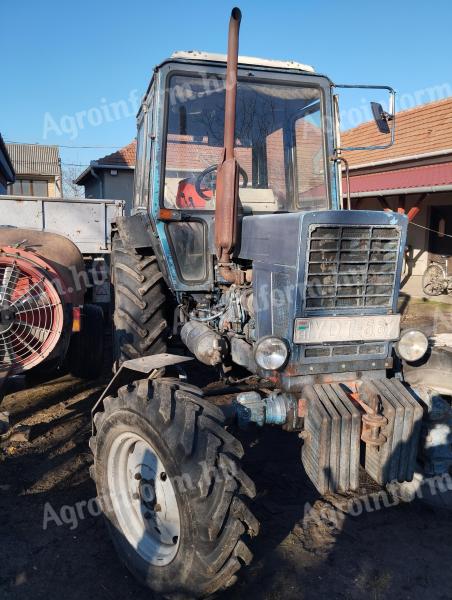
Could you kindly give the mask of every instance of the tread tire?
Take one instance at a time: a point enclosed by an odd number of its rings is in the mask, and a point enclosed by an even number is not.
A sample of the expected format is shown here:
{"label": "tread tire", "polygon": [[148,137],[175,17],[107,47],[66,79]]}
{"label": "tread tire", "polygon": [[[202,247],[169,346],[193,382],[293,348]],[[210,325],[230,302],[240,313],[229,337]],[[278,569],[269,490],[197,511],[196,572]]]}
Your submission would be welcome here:
{"label": "tread tire", "polygon": [[167,289],[155,255],[151,252],[145,255],[124,247],[119,235],[115,235],[112,244],[112,280],[114,291],[113,342],[113,357],[116,369],[126,360],[166,352],[168,332],[167,307]]}
{"label": "tread tire", "polygon": [[[245,539],[258,533],[259,525],[245,502],[256,494],[254,484],[242,470],[239,462],[244,452],[240,442],[224,429],[224,415],[219,409],[202,398],[198,389],[173,379],[139,380],[118,390],[118,397],[107,397],[104,402],[104,412],[97,412],[94,419],[95,434],[89,441],[95,460],[90,472],[96,483],[101,508],[106,518],[108,528],[120,558],[137,578],[155,592],[167,598],[203,598],[217,591],[230,587],[237,579],[236,574],[242,565],[248,565],[253,557]],[[131,431],[148,440],[158,452],[175,490],[181,521],[180,546],[175,558],[167,566],[156,566],[146,563],[123,536],[110,501],[107,474],[108,451],[116,437],[124,431]]]}

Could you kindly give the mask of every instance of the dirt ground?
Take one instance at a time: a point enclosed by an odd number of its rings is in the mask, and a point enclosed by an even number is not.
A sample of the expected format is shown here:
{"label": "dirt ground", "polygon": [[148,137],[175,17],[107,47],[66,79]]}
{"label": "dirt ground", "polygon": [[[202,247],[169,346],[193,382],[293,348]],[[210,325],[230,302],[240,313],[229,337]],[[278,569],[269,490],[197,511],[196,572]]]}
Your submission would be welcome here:
{"label": "dirt ground", "polygon": [[[244,440],[247,448],[245,468],[257,485],[258,495],[253,508],[261,523],[261,533],[254,541],[255,559],[249,568],[242,570],[238,585],[222,595],[223,600],[241,599],[378,599],[390,597],[408,599],[452,599],[452,520],[448,514],[436,511],[416,501],[377,510],[373,501],[357,516],[339,514],[339,518],[314,518],[345,498],[337,496],[321,500],[303,473],[300,461],[300,441],[296,435],[276,430],[267,430],[259,434],[250,431]],[[90,410],[105,384],[106,379],[88,383],[64,376],[7,397],[1,409],[10,411],[14,423],[31,426],[31,434],[28,443],[10,445],[0,452],[0,600],[78,600],[92,598],[99,600],[149,600],[152,594],[138,585],[116,558],[101,517],[90,515],[84,503],[95,496],[95,488],[89,477],[90,452],[88,446],[90,431]],[[413,319],[425,324],[426,318],[421,304],[413,313]],[[44,516],[55,515],[65,521],[59,525],[51,518],[44,529]],[[75,522],[71,517],[68,507],[80,507]],[[377,488],[367,483],[364,492],[375,492]]]}

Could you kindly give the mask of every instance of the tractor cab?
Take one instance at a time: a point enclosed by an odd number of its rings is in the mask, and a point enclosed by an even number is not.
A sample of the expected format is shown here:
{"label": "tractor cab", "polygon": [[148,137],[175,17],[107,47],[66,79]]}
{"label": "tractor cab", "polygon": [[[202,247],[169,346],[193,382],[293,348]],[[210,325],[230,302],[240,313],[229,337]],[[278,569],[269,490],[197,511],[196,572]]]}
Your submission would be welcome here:
{"label": "tractor cab", "polygon": [[[175,289],[208,289],[214,281],[211,258],[215,251],[212,245],[216,195],[217,167],[222,161],[224,151],[223,140],[225,125],[226,75],[226,56],[199,52],[177,52],[157,68],[138,117],[138,142],[135,196],[135,211],[149,210],[158,230],[162,242],[172,256],[172,263],[169,275]],[[238,220],[247,215],[283,213],[338,208],[338,167],[332,157],[335,148],[331,84],[330,79],[314,73],[313,67],[294,62],[239,57],[234,151],[239,165]]]}
{"label": "tractor cab", "polygon": [[[235,135],[235,152],[240,168],[239,210],[244,214],[282,212],[330,208],[328,183],[331,178],[329,171],[325,108],[330,86],[325,78],[314,75],[308,67],[299,64],[285,70],[279,66],[265,67],[256,59],[240,59],[252,65],[244,65],[237,84],[237,105]],[[186,68],[192,65],[191,54],[178,52],[175,56],[187,62],[181,70],[180,64],[168,63],[167,88],[166,153],[162,171],[164,175],[163,201],[166,208],[187,208],[195,210],[215,210],[216,167],[222,160],[225,106],[225,69],[207,57],[195,72]]]}

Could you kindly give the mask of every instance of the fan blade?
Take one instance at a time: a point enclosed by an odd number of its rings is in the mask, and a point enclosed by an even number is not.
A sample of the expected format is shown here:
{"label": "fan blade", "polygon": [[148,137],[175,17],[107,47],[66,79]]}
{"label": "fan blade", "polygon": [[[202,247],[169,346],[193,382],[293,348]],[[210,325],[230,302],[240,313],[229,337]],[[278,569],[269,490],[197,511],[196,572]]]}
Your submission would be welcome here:
{"label": "fan blade", "polygon": [[32,285],[27,292],[15,300],[11,305],[13,307],[19,304],[23,306],[26,302],[30,302],[33,299],[38,299],[43,296],[48,300],[48,297],[45,291],[41,289],[40,293],[37,296],[32,293],[37,286],[41,285],[44,280],[45,279],[41,279],[41,280]]}
{"label": "fan blade", "polygon": [[47,310],[55,307],[60,306],[60,303],[49,303],[47,304],[30,308],[27,309],[25,308],[21,310],[16,311],[15,315],[23,315],[31,313],[32,315],[35,314],[39,314],[38,310],[39,311]]}
{"label": "fan blade", "polygon": [[19,271],[16,267],[15,262],[12,266],[8,266],[4,268],[2,279],[0,286],[0,303],[6,301],[10,301],[16,285],[20,275]]}
{"label": "fan blade", "polygon": [[0,346],[0,354],[3,356],[0,360],[0,364],[12,365],[14,362],[15,353],[11,343],[11,338],[4,335],[0,335],[0,341],[2,342],[2,346]]}
{"label": "fan blade", "polygon": [[41,343],[43,343],[48,336],[52,331],[52,327],[48,328],[35,325],[18,320],[14,323],[19,327],[17,328],[23,327],[29,329],[29,334],[35,339]]}
{"label": "fan blade", "polygon": [[35,353],[39,354],[39,344],[36,348],[30,345],[26,339],[21,336],[15,331],[11,331],[11,332],[30,353],[35,354]]}

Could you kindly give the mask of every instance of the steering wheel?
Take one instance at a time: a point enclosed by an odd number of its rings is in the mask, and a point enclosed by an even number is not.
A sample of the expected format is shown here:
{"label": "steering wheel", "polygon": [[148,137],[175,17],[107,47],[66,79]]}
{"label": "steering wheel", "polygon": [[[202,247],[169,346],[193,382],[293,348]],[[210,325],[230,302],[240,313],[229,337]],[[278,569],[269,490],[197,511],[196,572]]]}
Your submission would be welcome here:
{"label": "steering wheel", "polygon": [[[199,173],[195,180],[195,188],[198,195],[203,199],[207,201],[211,201],[213,196],[208,196],[205,194],[206,188],[202,189],[201,186],[203,179],[208,175],[216,171],[219,165],[211,165],[203,171]],[[242,178],[242,186],[240,187],[246,188],[248,184],[248,176],[245,170],[239,165],[239,173]],[[212,180],[210,185],[207,189],[213,190],[215,186]],[[216,182],[216,176],[215,179]]]}

